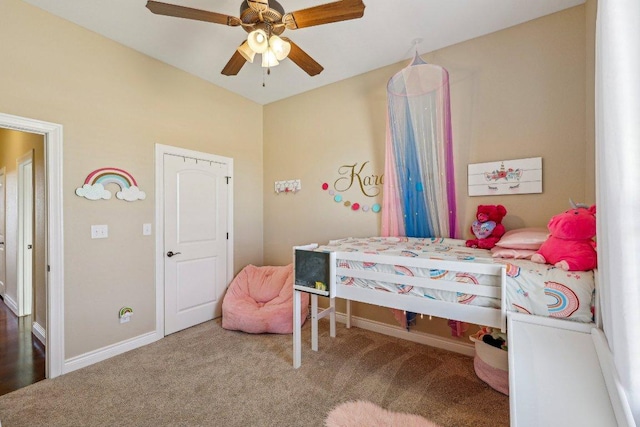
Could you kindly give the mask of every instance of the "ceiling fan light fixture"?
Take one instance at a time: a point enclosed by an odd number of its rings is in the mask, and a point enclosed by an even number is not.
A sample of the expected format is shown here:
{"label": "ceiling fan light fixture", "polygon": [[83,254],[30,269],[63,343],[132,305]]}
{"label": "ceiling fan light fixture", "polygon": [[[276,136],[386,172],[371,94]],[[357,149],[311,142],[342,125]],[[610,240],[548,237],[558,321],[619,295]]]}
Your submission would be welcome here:
{"label": "ceiling fan light fixture", "polygon": [[268,49],[269,45],[267,35],[265,31],[261,29],[257,29],[251,32],[250,32],[247,38],[247,42],[249,47],[256,53],[264,53]]}
{"label": "ceiling fan light fixture", "polygon": [[256,53],[249,45],[247,41],[244,41],[237,49],[238,52],[242,55],[245,60],[251,63],[253,63],[254,58]]}
{"label": "ceiling fan light fixture", "polygon": [[283,39],[276,35],[273,35],[269,40],[269,46],[273,51],[278,61],[285,59],[289,55],[291,48],[291,44]]}
{"label": "ceiling fan light fixture", "polygon": [[277,58],[275,53],[272,48],[268,48],[262,55],[262,67],[264,68],[268,68],[276,66],[280,63],[279,62]]}

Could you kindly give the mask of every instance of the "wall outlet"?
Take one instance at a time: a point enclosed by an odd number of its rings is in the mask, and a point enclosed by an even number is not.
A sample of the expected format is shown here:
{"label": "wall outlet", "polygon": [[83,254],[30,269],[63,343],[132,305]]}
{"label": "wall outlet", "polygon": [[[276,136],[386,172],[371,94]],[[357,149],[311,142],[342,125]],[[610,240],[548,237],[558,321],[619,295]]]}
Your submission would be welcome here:
{"label": "wall outlet", "polygon": [[132,308],[128,307],[122,307],[119,311],[118,316],[119,314],[120,323],[126,323],[130,321],[133,314],[133,312]]}
{"label": "wall outlet", "polygon": [[92,225],[91,228],[91,238],[94,239],[103,238],[107,238],[108,236],[108,225]]}

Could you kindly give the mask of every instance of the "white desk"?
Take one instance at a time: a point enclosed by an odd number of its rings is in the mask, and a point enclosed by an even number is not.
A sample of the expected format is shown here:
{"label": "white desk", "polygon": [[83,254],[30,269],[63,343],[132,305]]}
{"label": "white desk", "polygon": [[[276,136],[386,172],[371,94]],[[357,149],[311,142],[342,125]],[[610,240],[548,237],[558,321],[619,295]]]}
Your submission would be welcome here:
{"label": "white desk", "polygon": [[608,350],[603,333],[592,325],[512,313],[508,314],[509,343],[510,407],[511,426],[522,427],[587,426],[600,427],[633,426],[626,399],[610,389],[617,378],[606,378],[610,373],[609,362],[600,353]]}

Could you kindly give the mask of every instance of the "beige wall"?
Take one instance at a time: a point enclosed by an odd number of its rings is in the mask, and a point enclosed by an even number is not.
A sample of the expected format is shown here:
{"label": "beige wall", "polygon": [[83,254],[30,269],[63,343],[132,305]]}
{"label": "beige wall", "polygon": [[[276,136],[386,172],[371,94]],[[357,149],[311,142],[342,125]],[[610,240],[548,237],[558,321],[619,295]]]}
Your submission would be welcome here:
{"label": "beige wall", "polygon": [[29,152],[33,152],[34,194],[33,263],[33,308],[31,321],[39,324],[42,328],[46,328],[46,282],[45,271],[46,265],[45,252],[45,198],[44,139],[42,135],[5,129],[0,128],[0,168],[5,167],[5,234],[4,238],[5,246],[5,302],[12,301],[17,303],[18,285],[17,260],[18,252],[18,182],[17,160]]}
{"label": "beige wall", "polygon": [[[511,28],[423,55],[427,62],[444,66],[450,72],[452,116],[459,221],[467,239],[477,204],[504,204],[509,212],[504,221],[507,229],[529,226],[545,226],[551,216],[568,208],[569,199],[594,203],[594,159],[584,153],[593,147],[586,142],[586,20],[583,5]],[[332,201],[320,187],[321,183],[335,179],[340,165],[371,160],[374,170],[382,173],[384,158],[386,99],[386,82],[408,62],[390,66],[266,106],[264,110],[265,194],[265,263],[285,263],[291,261],[291,246],[350,236],[379,235],[379,215],[352,211]],[[487,197],[467,197],[467,164],[539,156],[543,157],[543,194]],[[274,195],[273,182],[280,179],[302,179],[302,191],[294,195]],[[353,310],[356,314],[394,323],[388,311],[361,306]],[[441,322],[435,328],[447,333]],[[356,199],[356,193],[347,196]]]}
{"label": "beige wall", "polygon": [[587,0],[585,4],[586,26],[586,59],[585,90],[585,120],[586,162],[585,173],[586,191],[585,200],[591,203],[595,203],[596,199],[596,191],[595,184],[596,176],[595,131],[595,48],[596,28],[597,0]]}
{"label": "beige wall", "polygon": [[[154,143],[161,143],[232,157],[235,165],[235,271],[249,263],[282,264],[290,262],[292,245],[341,237],[379,235],[379,214],[352,210],[332,200],[321,184],[336,182],[340,166],[368,162],[363,175],[379,175],[383,173],[386,106],[386,81],[407,63],[396,64],[263,107],[16,0],[3,0],[0,4],[0,39],[0,57],[6,66],[0,67],[0,112],[58,123],[64,125],[65,353],[66,359],[143,334],[155,328],[154,237],[142,237],[141,224],[154,221]],[[588,154],[591,135],[585,88],[589,88],[586,61],[591,61],[585,35],[589,13],[581,6],[422,56],[426,61],[447,67],[451,75],[452,107],[460,224],[466,230],[479,203],[503,203],[509,208],[506,227],[541,226],[555,213],[566,208],[569,199],[594,202],[593,156]],[[466,165],[471,163],[542,155],[544,164],[544,194],[472,199],[466,196]],[[103,166],[120,167],[132,173],[148,196],[144,201],[129,203],[114,200],[93,202],[75,196],[74,191],[90,171]],[[302,179],[301,193],[275,195],[274,180]],[[393,324],[389,311],[359,306],[354,313]],[[369,206],[382,200],[351,188],[344,199]],[[109,239],[90,240],[90,224],[109,224]],[[119,325],[116,312],[123,304],[135,308],[133,322]],[[245,116],[260,117],[264,119],[246,123]]]}
{"label": "beige wall", "polygon": [[[70,358],[155,330],[154,237],[142,236],[142,223],[155,223],[154,144],[161,143],[234,158],[235,271],[249,263],[260,264],[263,257],[263,228],[262,183],[263,177],[262,124],[260,119],[247,123],[245,117],[261,117],[262,106],[249,101],[17,0],[3,0],[0,4],[0,87],[0,112],[64,125],[63,172],[65,263],[65,357]],[[115,200],[91,201],[75,196],[75,189],[81,185],[90,171],[106,166],[122,168],[133,175],[147,195],[145,201],[130,202]],[[109,224],[109,239],[90,240],[90,224]],[[118,309],[125,305],[134,308],[133,321],[122,325],[118,322]]]}

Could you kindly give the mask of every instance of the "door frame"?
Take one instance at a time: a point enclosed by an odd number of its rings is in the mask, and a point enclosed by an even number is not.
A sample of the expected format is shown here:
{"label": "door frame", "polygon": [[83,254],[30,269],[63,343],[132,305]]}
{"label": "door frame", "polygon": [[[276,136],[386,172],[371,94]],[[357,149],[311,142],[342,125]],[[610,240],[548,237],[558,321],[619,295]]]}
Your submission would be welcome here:
{"label": "door frame", "polygon": [[3,272],[4,276],[0,276],[0,296],[4,297],[6,290],[6,217],[6,167],[0,167],[0,187],[2,188],[0,191],[0,203],[2,203],[2,208],[0,211],[0,218],[3,224],[0,228],[2,239],[3,241],[1,242],[2,248],[0,251],[0,258],[4,261],[1,265],[3,265]]}
{"label": "door frame", "polygon": [[233,256],[234,252],[233,215],[233,159],[212,154],[182,148],[159,144],[155,144],[155,220],[155,240],[156,294],[156,334],[160,337],[165,337],[164,316],[164,297],[165,293],[164,278],[164,263],[165,259],[164,236],[164,155],[166,154],[207,161],[218,162],[223,161],[228,164],[229,183],[227,201],[227,212],[229,237],[227,241],[227,286],[234,277],[234,263]]}
{"label": "door frame", "polygon": [[[31,251],[31,262],[27,262],[25,255],[25,247],[28,243],[25,238],[27,228],[30,228],[31,242],[32,248],[34,239],[33,233],[34,217],[33,209],[35,205],[33,183],[34,185],[34,150],[31,149],[16,160],[17,178],[18,223],[17,248],[17,294],[18,316],[32,315],[33,303],[33,251]],[[27,183],[27,174],[26,169],[27,165],[30,166],[30,176]],[[25,193],[27,188],[28,183],[29,188],[28,201]],[[25,209],[26,205],[29,209]]]}
{"label": "door frame", "polygon": [[64,374],[64,259],[63,224],[63,126],[58,124],[0,113],[0,127],[14,130],[40,134],[44,136],[44,141],[46,193],[45,237],[46,243],[47,287],[46,363],[45,374],[48,379]]}

